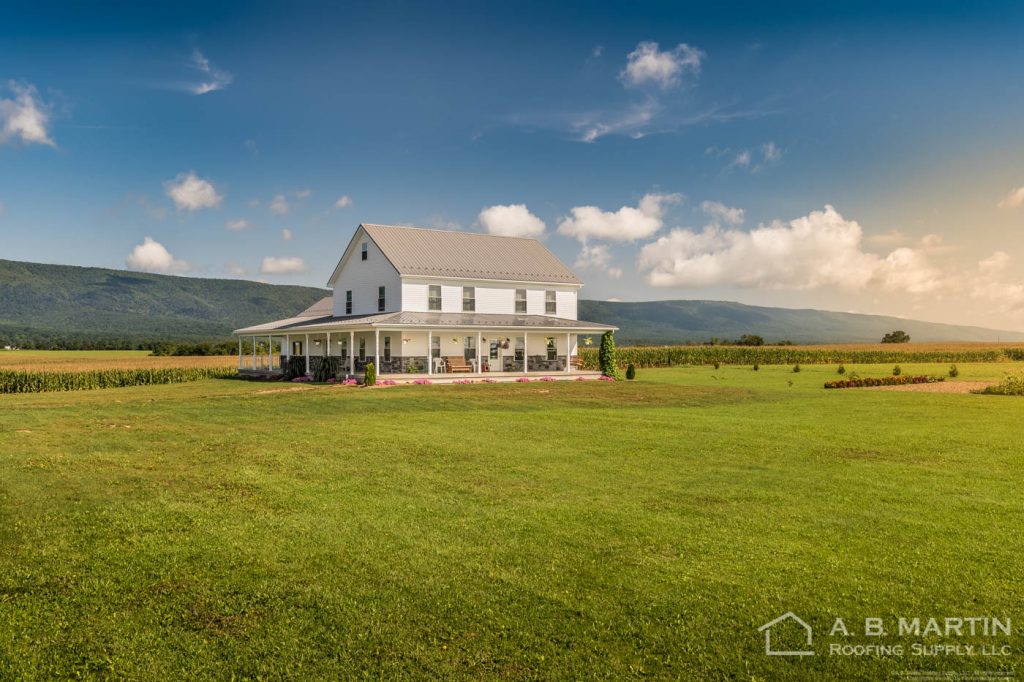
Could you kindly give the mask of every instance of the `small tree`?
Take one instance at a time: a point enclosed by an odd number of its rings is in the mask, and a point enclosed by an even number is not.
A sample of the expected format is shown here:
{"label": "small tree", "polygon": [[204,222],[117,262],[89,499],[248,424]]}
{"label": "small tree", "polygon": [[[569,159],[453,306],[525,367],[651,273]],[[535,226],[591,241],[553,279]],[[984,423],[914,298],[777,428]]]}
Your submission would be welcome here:
{"label": "small tree", "polygon": [[893,376],[900,376],[902,372],[901,368],[899,365],[895,365],[892,372]]}
{"label": "small tree", "polygon": [[910,336],[905,331],[899,330],[895,330],[884,335],[880,343],[906,343],[910,341]]}
{"label": "small tree", "polygon": [[759,371],[760,368],[758,363],[754,363],[753,367],[753,371]]}
{"label": "small tree", "polygon": [[371,363],[367,363],[365,370],[364,382],[365,386],[374,386],[376,383],[376,369],[374,363],[370,362]]}
{"label": "small tree", "polygon": [[795,373],[799,373],[801,370],[801,368],[799,364],[795,364],[793,367],[792,371]]}
{"label": "small tree", "polygon": [[627,367],[626,374],[626,380],[634,380],[636,375],[635,368],[634,364],[630,363]]}
{"label": "small tree", "polygon": [[956,364],[951,364],[948,374],[950,378],[956,378],[959,374],[958,368],[957,368]]}
{"label": "small tree", "polygon": [[744,334],[736,341],[736,345],[745,346],[763,346],[765,342],[762,336],[751,334]]}
{"label": "small tree", "polygon": [[616,353],[613,332],[609,330],[603,334],[599,351],[599,366],[603,375],[618,379],[618,371],[616,359]]}
{"label": "small tree", "polygon": [[838,368],[837,373],[841,375],[845,374],[846,372],[845,366],[841,364]]}

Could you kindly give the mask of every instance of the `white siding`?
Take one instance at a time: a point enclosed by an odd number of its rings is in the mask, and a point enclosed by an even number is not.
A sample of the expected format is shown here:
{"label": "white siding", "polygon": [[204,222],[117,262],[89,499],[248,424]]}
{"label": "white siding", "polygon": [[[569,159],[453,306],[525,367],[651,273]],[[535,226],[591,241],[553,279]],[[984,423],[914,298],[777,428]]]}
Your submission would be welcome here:
{"label": "white siding", "polygon": [[352,252],[346,260],[334,284],[333,302],[335,315],[342,316],[346,314],[346,291],[351,290],[353,294],[352,315],[378,313],[378,287],[386,286],[386,312],[402,310],[402,289],[401,278],[373,241],[367,237],[368,247],[368,257],[366,261],[361,260],[361,247],[362,239],[357,239]]}
{"label": "white siding", "polygon": [[440,285],[442,289],[442,311],[447,313],[462,312],[462,290],[465,285],[475,287],[476,312],[494,314],[515,314],[515,290],[527,289],[527,315],[545,315],[545,292],[553,289],[556,293],[557,311],[555,316],[567,319],[577,319],[577,287],[564,285],[544,285],[510,282],[506,284],[487,281],[402,278],[402,310],[421,312],[428,310],[428,293],[430,285]]}

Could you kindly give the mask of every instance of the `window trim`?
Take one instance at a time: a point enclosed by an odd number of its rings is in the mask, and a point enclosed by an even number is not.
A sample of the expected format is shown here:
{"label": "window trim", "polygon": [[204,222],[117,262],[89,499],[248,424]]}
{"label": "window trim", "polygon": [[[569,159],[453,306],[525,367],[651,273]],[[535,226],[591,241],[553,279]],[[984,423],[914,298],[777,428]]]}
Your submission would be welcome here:
{"label": "window trim", "polygon": [[[475,287],[465,286],[462,289],[462,308],[463,312],[475,312]],[[467,299],[467,291],[469,295]]]}
{"label": "window trim", "polygon": [[[442,287],[439,285],[428,285],[428,311],[441,311],[443,306],[442,291]],[[431,293],[436,289],[437,293],[436,299]],[[436,308],[434,306],[436,300]]]}
{"label": "window trim", "polygon": [[368,261],[368,241],[363,241],[361,245],[361,261]]}
{"label": "window trim", "polygon": [[[516,314],[526,314],[528,310],[528,295],[526,289],[515,289],[515,306],[514,310]],[[520,300],[520,293],[522,293],[522,297]],[[522,304],[521,309],[520,308],[520,303]]]}

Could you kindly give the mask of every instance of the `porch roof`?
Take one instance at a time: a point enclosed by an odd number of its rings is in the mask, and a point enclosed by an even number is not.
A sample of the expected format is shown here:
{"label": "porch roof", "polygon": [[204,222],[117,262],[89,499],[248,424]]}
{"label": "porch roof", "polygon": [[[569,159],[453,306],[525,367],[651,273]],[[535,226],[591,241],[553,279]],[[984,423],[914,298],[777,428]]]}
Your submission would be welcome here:
{"label": "porch roof", "polygon": [[615,331],[617,327],[591,322],[538,315],[516,315],[498,314],[421,312],[402,311],[398,312],[351,316],[297,317],[236,330],[236,335],[302,332],[319,332],[384,328],[461,329],[473,328],[488,329],[527,329],[588,332]]}

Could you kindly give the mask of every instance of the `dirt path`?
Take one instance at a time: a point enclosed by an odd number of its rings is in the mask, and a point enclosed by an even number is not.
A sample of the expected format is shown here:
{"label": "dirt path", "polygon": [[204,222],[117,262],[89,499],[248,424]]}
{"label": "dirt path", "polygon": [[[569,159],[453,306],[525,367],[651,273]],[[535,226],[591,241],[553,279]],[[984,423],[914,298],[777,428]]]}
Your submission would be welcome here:
{"label": "dirt path", "polygon": [[972,391],[982,389],[995,384],[998,382],[975,381],[945,381],[935,383],[869,387],[867,390],[890,391],[906,391],[921,392],[944,393],[969,393]]}

